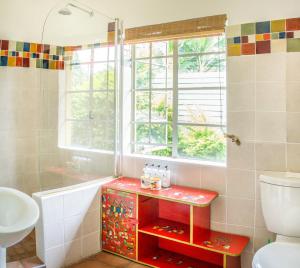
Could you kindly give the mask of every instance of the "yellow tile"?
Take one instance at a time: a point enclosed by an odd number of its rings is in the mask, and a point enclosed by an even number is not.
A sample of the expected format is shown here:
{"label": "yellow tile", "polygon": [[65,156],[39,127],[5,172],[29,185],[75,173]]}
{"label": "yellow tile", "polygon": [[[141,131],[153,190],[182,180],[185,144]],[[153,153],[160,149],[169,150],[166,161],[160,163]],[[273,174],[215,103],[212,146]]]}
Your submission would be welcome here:
{"label": "yellow tile", "polygon": [[16,57],[8,57],[8,66],[16,66]]}
{"label": "yellow tile", "polygon": [[256,41],[263,41],[264,39],[264,38],[263,34],[257,34],[256,37]]}
{"label": "yellow tile", "polygon": [[285,30],[285,20],[273,20],[275,21],[271,21],[271,32],[284,32]]}
{"label": "yellow tile", "polygon": [[6,56],[8,54],[6,52],[8,51],[1,50],[1,56]]}
{"label": "yellow tile", "polygon": [[37,52],[37,44],[33,43],[31,43],[30,46],[30,52],[34,53]]}
{"label": "yellow tile", "polygon": [[241,54],[241,45],[239,44],[229,44],[228,47],[228,56],[240,56]]}

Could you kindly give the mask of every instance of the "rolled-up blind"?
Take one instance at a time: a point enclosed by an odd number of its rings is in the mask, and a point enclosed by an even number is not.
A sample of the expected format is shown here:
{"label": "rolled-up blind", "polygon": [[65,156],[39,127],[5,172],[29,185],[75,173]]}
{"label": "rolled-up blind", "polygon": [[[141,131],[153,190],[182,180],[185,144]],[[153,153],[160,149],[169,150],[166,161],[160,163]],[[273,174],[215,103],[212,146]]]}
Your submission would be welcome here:
{"label": "rolled-up blind", "polygon": [[[137,43],[157,41],[163,40],[180,39],[195,37],[209,36],[214,35],[222,34],[224,31],[227,18],[228,17],[225,14],[219,15],[191,19],[159,24],[130,28],[125,30],[125,43]],[[114,38],[114,24],[110,24],[108,28],[108,42],[113,42]]]}

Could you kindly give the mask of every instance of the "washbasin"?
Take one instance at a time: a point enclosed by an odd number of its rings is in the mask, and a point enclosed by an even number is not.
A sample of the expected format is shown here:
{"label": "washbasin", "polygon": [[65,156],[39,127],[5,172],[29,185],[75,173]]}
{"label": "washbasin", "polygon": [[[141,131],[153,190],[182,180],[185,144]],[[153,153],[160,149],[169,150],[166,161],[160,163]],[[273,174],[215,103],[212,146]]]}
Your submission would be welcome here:
{"label": "washbasin", "polygon": [[24,193],[14,189],[4,187],[0,187],[0,268],[5,267],[6,259],[6,248],[11,246],[17,243],[26,237],[33,229],[39,217],[39,209],[37,204],[31,197]]}

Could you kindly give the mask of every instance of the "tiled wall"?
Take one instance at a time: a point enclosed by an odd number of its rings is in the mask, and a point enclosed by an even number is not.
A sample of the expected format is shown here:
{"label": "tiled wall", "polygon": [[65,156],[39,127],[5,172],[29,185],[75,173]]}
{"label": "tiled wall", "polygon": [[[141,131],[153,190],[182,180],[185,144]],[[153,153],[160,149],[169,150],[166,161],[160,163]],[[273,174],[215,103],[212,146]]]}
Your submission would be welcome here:
{"label": "tiled wall", "polygon": [[60,46],[56,46],[44,44],[31,43],[25,42],[19,42],[7,40],[0,40],[0,66],[21,67],[25,67],[49,69],[54,69],[59,70],[64,69],[64,61],[63,57],[64,51],[64,47]]}
{"label": "tiled wall", "polygon": [[[172,171],[173,183],[194,187],[200,187],[218,191],[220,195],[212,207],[212,229],[247,235],[251,238],[251,242],[242,256],[242,268],[250,268],[253,255],[257,250],[276,237],[266,229],[261,209],[260,190],[258,177],[262,173],[273,171],[285,171],[300,172],[300,77],[299,73],[300,59],[300,53],[285,49],[274,52],[274,46],[270,53],[247,55],[238,52],[239,57],[227,57],[228,75],[227,113],[228,132],[236,134],[241,140],[241,146],[228,142],[227,167],[216,167],[197,164],[169,161],[152,160],[130,156],[124,156],[123,174],[135,177],[141,176],[143,166],[146,162],[163,163],[169,165]],[[232,26],[237,29],[236,34],[230,29],[232,36],[227,38],[244,36],[241,32],[241,26]],[[298,31],[294,32],[294,40],[298,41]],[[299,27],[299,19],[295,21],[294,27]],[[283,42],[288,43],[290,39],[285,38]],[[297,28],[284,28],[288,30]],[[269,40],[274,43],[275,39]],[[241,48],[243,44],[238,44]]]}
{"label": "tiled wall", "polygon": [[39,193],[32,195],[39,205],[41,213],[41,217],[36,227],[37,247],[37,254],[45,263],[48,268],[57,268],[64,267],[77,262],[82,259],[99,252],[101,248],[100,241],[100,217],[101,186],[103,180],[84,185],[76,186],[63,190],[45,193]]}
{"label": "tiled wall", "polygon": [[243,24],[239,25],[234,25],[226,27],[227,47],[228,56],[233,56],[248,55],[283,52],[300,52],[300,18],[292,18],[290,19],[285,19]]}

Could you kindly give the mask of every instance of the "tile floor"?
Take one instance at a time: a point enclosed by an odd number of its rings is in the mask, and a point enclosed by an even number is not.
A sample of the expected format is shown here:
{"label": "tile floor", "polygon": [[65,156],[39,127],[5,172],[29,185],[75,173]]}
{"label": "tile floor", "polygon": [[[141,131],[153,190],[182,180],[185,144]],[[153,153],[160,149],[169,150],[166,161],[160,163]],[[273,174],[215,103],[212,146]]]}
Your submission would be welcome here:
{"label": "tile floor", "polygon": [[77,264],[71,266],[68,268],[144,268],[149,266],[147,266],[141,265],[130,261],[126,259],[105,252],[101,252],[101,253],[95,255]]}
{"label": "tile floor", "polygon": [[21,260],[36,256],[36,246],[35,233],[33,230],[27,237],[17,244],[13,246],[8,248],[7,253],[7,262],[12,262]]}

